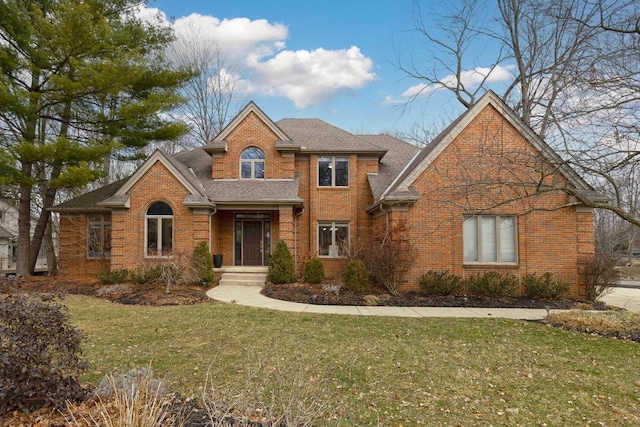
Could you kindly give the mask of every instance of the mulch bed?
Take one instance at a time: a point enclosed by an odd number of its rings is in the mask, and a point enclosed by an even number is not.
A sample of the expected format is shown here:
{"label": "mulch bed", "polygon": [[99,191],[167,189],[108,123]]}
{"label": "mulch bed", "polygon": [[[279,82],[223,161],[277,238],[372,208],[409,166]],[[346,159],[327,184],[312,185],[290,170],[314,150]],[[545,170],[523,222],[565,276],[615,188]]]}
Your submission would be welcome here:
{"label": "mulch bed", "polygon": [[362,306],[366,305],[418,307],[467,307],[490,308],[534,308],[543,309],[548,307],[552,309],[602,309],[602,304],[587,304],[569,299],[565,299],[550,301],[533,299],[525,297],[511,297],[490,299],[468,296],[432,296],[419,292],[405,292],[395,296],[389,294],[385,289],[373,289],[365,293],[356,292],[326,284],[315,285],[304,283],[295,283],[291,284],[273,284],[263,289],[262,294],[271,298],[294,302],[323,305],[345,305]]}

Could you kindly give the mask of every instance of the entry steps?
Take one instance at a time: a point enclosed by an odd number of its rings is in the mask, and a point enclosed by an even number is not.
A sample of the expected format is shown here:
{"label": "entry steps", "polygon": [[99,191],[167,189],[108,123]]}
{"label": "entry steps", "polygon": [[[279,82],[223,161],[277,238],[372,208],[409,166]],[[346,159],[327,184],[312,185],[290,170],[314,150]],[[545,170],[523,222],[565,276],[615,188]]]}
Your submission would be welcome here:
{"label": "entry steps", "polygon": [[214,270],[223,273],[218,285],[231,285],[254,286],[263,287],[267,281],[268,271],[268,267],[241,267],[238,266],[234,267],[225,267]]}

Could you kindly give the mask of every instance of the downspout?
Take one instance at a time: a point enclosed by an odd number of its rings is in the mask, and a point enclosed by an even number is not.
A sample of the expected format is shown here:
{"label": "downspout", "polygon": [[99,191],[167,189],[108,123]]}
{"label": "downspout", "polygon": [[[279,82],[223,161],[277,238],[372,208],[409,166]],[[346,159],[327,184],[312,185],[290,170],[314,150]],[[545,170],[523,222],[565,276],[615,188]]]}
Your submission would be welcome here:
{"label": "downspout", "polygon": [[297,227],[298,217],[302,215],[305,211],[304,206],[300,211],[299,213],[295,213],[294,218],[294,262],[296,273],[296,275],[298,271],[297,256],[297,241],[298,243],[297,234]]}
{"label": "downspout", "polygon": [[382,199],[380,202],[380,206],[379,207],[380,211],[384,213],[386,218],[386,229],[387,233],[389,231],[390,223],[389,213],[389,209],[384,210],[386,209],[383,208],[384,204]]}
{"label": "downspout", "polygon": [[217,208],[214,204],[213,209],[213,211],[209,214],[208,229],[208,238],[209,250],[211,253],[212,247],[212,218],[217,212]]}

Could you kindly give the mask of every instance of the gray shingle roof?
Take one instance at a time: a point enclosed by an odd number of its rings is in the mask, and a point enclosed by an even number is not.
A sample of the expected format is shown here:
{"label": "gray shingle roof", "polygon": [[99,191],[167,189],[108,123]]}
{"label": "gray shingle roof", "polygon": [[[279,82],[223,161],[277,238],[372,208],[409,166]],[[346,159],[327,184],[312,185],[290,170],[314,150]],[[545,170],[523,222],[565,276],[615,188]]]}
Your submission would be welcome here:
{"label": "gray shingle roof", "polygon": [[384,191],[390,186],[393,181],[403,169],[420,150],[417,146],[408,143],[386,134],[378,135],[360,135],[361,138],[387,151],[380,162],[377,174],[369,174],[368,177],[374,201],[378,200]]}
{"label": "gray shingle roof", "polygon": [[381,156],[384,154],[384,150],[360,137],[338,128],[319,119],[299,118],[301,119],[283,119],[277,122],[277,126],[281,129],[291,138],[293,143],[299,145],[301,152],[316,152],[338,153],[342,152],[357,153],[370,153]]}
{"label": "gray shingle roof", "polygon": [[269,203],[302,203],[303,201],[298,195],[299,182],[297,180],[209,180],[205,185],[207,192],[217,204]]}
{"label": "gray shingle roof", "polygon": [[126,182],[128,178],[125,178],[77,197],[62,203],[50,209],[54,211],[92,210],[96,210],[109,211],[103,207],[100,207],[97,203],[112,197],[122,185]]}

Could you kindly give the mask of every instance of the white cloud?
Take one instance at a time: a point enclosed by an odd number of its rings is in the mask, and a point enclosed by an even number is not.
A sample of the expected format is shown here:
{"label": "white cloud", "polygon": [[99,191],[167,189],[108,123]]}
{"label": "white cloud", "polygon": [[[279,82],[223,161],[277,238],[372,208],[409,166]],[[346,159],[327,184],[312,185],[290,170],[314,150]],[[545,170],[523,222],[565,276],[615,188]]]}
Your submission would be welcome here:
{"label": "white cloud", "polygon": [[297,108],[305,108],[331,99],[341,94],[348,94],[355,90],[363,87],[377,77],[371,71],[373,64],[371,59],[363,55],[358,48],[354,46],[348,49],[340,50],[326,50],[321,48],[311,51],[302,50],[296,51],[282,51],[272,58],[265,61],[256,63],[253,70],[253,81],[254,89],[264,94],[277,95],[282,95],[292,100]]}
{"label": "white cloud", "polygon": [[375,79],[376,75],[372,72],[373,64],[371,59],[362,54],[358,47],[353,46],[348,49],[334,50],[327,50],[320,48],[313,50],[287,50],[288,27],[280,23],[271,23],[264,19],[252,20],[246,18],[220,19],[195,13],[178,19],[171,24],[159,9],[141,8],[138,16],[148,20],[159,14],[167,25],[173,25],[179,46],[185,46],[184,41],[197,35],[199,50],[215,45],[220,49],[225,61],[226,72],[237,77],[236,89],[241,90],[247,95],[256,94],[267,96],[282,96],[291,100],[297,108],[306,108],[335,98],[344,94],[350,94],[355,90],[363,87]]}
{"label": "white cloud", "polygon": [[[514,67],[510,65],[506,66],[497,65],[493,69],[485,67],[478,67],[474,69],[461,72],[460,77],[460,82],[466,89],[472,89],[476,87],[485,80],[488,83],[498,83],[511,80],[513,77],[512,69]],[[402,93],[402,98],[410,98],[418,96],[426,96],[436,91],[448,88],[456,87],[458,79],[455,75],[448,75],[437,83],[429,85],[423,83],[410,87]]]}

